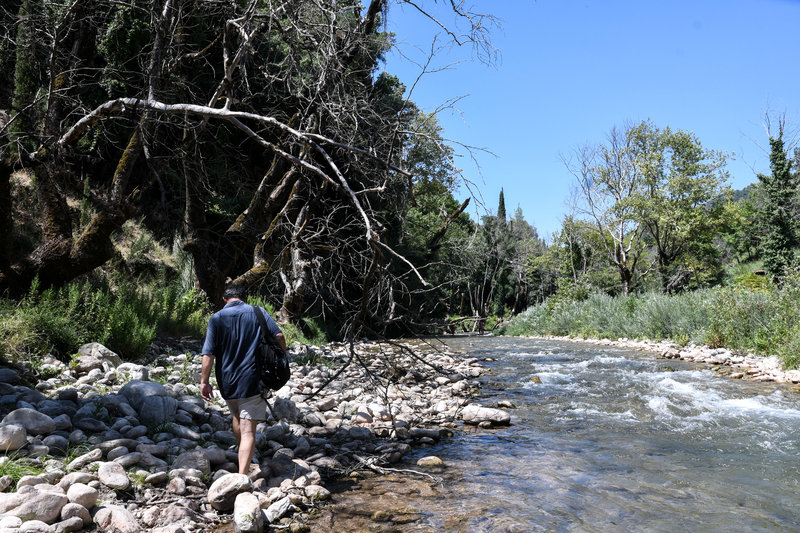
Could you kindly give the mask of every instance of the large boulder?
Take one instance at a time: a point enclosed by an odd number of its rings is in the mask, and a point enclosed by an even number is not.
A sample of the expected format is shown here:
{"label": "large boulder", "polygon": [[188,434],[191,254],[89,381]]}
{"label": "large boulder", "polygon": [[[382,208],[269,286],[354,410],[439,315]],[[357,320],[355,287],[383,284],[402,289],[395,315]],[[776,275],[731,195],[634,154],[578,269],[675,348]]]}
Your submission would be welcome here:
{"label": "large boulder", "polygon": [[32,486],[28,485],[21,488],[16,493],[0,494],[0,513],[20,517],[23,521],[34,520],[39,520],[46,523],[51,523],[59,519],[62,509],[69,501],[64,492],[56,487],[44,485]]}
{"label": "large boulder", "polygon": [[208,501],[215,510],[226,512],[231,511],[234,507],[236,496],[244,492],[250,492],[252,489],[252,482],[246,474],[225,474],[215,481],[208,490]]}
{"label": "large boulder", "polygon": [[159,383],[147,381],[133,380],[121,388],[119,392],[137,412],[139,421],[143,424],[156,426],[170,422],[174,419],[177,411],[177,400],[171,397],[166,389]]}
{"label": "large boulder", "polygon": [[2,421],[2,425],[12,424],[24,427],[28,434],[33,435],[46,435],[55,431],[56,425],[54,421],[51,417],[30,408],[20,408],[9,413]]}
{"label": "large boulder", "polygon": [[141,408],[142,404],[147,397],[156,396],[168,396],[168,392],[164,386],[157,382],[140,380],[132,380],[126,384],[119,390],[119,394],[123,396],[134,409],[138,412]]}

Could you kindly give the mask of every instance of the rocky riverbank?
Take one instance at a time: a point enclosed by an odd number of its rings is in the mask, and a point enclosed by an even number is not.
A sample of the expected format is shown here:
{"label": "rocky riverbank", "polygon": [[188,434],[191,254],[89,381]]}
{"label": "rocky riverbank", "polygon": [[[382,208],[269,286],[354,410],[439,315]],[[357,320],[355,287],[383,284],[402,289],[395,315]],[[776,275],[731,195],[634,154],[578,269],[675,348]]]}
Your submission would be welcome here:
{"label": "rocky riverbank", "polygon": [[592,338],[584,338],[548,336],[538,338],[567,341],[577,341],[600,345],[607,345],[654,352],[665,359],[677,359],[713,365],[719,373],[735,379],[746,379],[765,382],[792,383],[796,384],[800,383],[800,370],[784,370],[777,356],[764,356],[753,354],[740,354],[724,348],[714,348],[691,344],[683,346],[667,341],[632,340],[623,338],[615,340]]}
{"label": "rocky riverbank", "polygon": [[291,351],[292,379],[270,399],[269,420],[258,428],[256,453],[249,475],[237,475],[237,456],[229,415],[221,398],[208,405],[200,398],[198,387],[201,360],[198,342],[185,341],[151,346],[147,364],[127,363],[99,344],[86,344],[68,366],[50,358],[37,371],[54,377],[32,384],[12,368],[0,369],[0,533],[89,531],[178,533],[225,531],[260,532],[276,526],[292,531],[306,531],[319,503],[329,498],[326,481],[363,468],[379,469],[400,461],[413,447],[436,442],[463,422],[487,427],[510,422],[505,411],[481,407],[472,401],[482,370],[478,360],[424,343],[396,344],[363,342],[353,346],[294,347]]}

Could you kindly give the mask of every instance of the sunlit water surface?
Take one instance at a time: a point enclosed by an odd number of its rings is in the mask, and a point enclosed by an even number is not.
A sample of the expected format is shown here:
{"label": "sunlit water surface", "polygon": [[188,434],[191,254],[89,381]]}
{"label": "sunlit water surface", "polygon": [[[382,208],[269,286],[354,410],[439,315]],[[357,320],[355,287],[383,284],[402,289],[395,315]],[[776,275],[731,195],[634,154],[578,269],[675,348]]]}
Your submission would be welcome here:
{"label": "sunlit water surface", "polygon": [[434,447],[421,450],[411,459],[424,455],[437,455],[447,463],[441,487],[418,497],[404,496],[404,504],[422,514],[420,520],[391,528],[396,531],[561,531],[565,532],[660,531],[711,532],[800,531],[800,396],[791,386],[745,382],[717,376],[709,367],[656,358],[653,354],[587,344],[513,338],[465,337],[444,339],[450,347],[487,359],[481,402],[487,406],[506,399],[514,403],[511,426],[497,430],[462,432]]}

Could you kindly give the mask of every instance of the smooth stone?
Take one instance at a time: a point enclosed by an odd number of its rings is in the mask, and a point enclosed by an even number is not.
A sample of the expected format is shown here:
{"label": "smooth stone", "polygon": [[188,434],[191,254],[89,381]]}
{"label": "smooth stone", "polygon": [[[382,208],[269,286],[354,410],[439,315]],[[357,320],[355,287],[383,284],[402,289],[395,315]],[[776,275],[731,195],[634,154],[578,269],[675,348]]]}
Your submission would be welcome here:
{"label": "smooth stone", "polygon": [[27,431],[22,425],[14,424],[0,425],[0,451],[5,453],[17,450],[23,447],[27,444]]}
{"label": "smooth stone", "polygon": [[292,506],[291,498],[285,497],[271,504],[266,511],[266,518],[269,523],[274,523],[288,513]]}
{"label": "smooth stone", "polygon": [[101,483],[106,486],[113,489],[124,490],[130,487],[131,482],[122,466],[115,462],[104,462],[106,463],[101,463],[98,469],[98,478]]}
{"label": "smooth stone", "polygon": [[87,508],[79,504],[70,502],[63,507],[61,513],[61,520],[67,520],[71,518],[77,517],[81,519],[84,526],[89,526],[92,522],[91,514]]}
{"label": "smooth stone", "polygon": [[33,409],[25,408],[21,408],[13,411],[3,418],[2,425],[12,424],[22,426],[26,430],[29,435],[46,435],[55,431],[55,423],[52,418]]}
{"label": "smooth stone", "polygon": [[97,461],[102,459],[103,453],[101,449],[96,448],[76,458],[67,465],[67,470],[75,470],[79,469],[88,464],[92,462]]}
{"label": "smooth stone", "polygon": [[242,533],[261,533],[264,528],[264,521],[259,499],[253,494],[249,492],[245,492],[237,495],[235,499],[233,513],[233,520],[236,531]]}
{"label": "smooth stone", "polygon": [[465,423],[474,425],[478,425],[484,422],[494,425],[506,425],[510,424],[510,414],[503,410],[485,407],[474,404],[469,404],[462,412],[462,418]]}
{"label": "smooth stone", "polygon": [[101,531],[113,531],[116,533],[139,533],[141,529],[134,515],[129,511],[123,507],[116,505],[109,505],[101,508],[96,512],[93,519],[95,524],[99,527]]}
{"label": "smooth stone", "polygon": [[215,510],[226,512],[232,510],[234,506],[235,499],[238,494],[252,490],[252,483],[248,476],[236,473],[234,474],[226,474],[215,481],[208,490],[208,501]]}
{"label": "smooth stone", "polygon": [[74,483],[67,489],[67,495],[69,502],[78,504],[87,509],[94,507],[99,496],[99,491],[89,486],[82,483]]}
{"label": "smooth stone", "polygon": [[443,466],[444,464],[441,458],[434,456],[426,456],[418,459],[416,465],[424,467],[434,467]]}

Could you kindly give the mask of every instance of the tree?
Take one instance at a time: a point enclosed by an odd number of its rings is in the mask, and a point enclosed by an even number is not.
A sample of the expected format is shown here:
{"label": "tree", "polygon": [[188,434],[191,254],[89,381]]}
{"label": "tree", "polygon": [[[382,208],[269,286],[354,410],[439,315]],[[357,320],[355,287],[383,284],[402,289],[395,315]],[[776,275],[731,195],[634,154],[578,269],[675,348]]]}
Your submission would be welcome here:
{"label": "tree", "polygon": [[618,270],[622,294],[627,294],[647,277],[654,266],[657,270],[663,290],[672,291],[691,285],[700,286],[719,274],[718,253],[713,241],[721,230],[724,220],[726,186],[725,157],[722,153],[705,150],[694,135],[679,130],[659,129],[648,120],[639,124],[626,127],[625,131],[612,130],[605,145],[584,148],[577,153],[577,163],[568,162],[568,167],[578,180],[578,212],[592,221],[599,234],[606,259]]}
{"label": "tree", "polygon": [[618,272],[621,292],[627,296],[649,270],[649,264],[642,270],[641,263],[645,258],[646,248],[643,241],[643,229],[635,199],[640,194],[643,183],[643,170],[639,162],[643,155],[642,148],[629,133],[631,128],[623,132],[613,127],[605,145],[583,147],[577,150],[573,161],[565,161],[566,166],[577,180],[579,203],[576,211],[591,220],[600,236],[605,256]]}
{"label": "tree", "polygon": [[705,150],[693,134],[679,130],[672,131],[668,126],[663,131],[646,121],[629,130],[628,134],[638,147],[643,187],[635,195],[634,201],[638,204],[638,216],[646,229],[646,239],[652,243],[655,253],[657,270],[663,290],[669,292],[677,290],[689,284],[702,285],[707,277],[717,275],[716,261],[718,252],[712,241],[722,228],[726,203],[725,194],[729,191],[726,187],[725,157],[722,153]]}
{"label": "tree", "polygon": [[499,195],[497,214],[497,219],[503,223],[506,223],[507,217],[504,196],[504,192],[502,188]]}
{"label": "tree", "polygon": [[[190,2],[175,0],[117,2],[110,0],[25,0],[12,20],[3,10],[3,24],[15,26],[24,38],[36,27],[37,39],[20,38],[0,52],[5,63],[14,56],[13,104],[7,121],[0,124],[0,204],[4,209],[0,291],[20,295],[36,276],[43,287],[63,284],[107,262],[114,252],[112,236],[127,219],[139,214],[160,233],[179,233],[194,259],[198,284],[216,304],[229,277],[275,296],[283,320],[295,319],[306,311],[334,316],[358,329],[391,323],[396,296],[404,290],[402,278],[407,272],[423,281],[416,268],[388,244],[388,236],[410,193],[410,173],[402,168],[403,144],[416,133],[409,125],[414,114],[397,79],[378,71],[381,57],[393,44],[392,36],[379,31],[391,4],[405,3],[422,11],[426,3],[382,0],[338,2]],[[13,219],[12,175],[20,170],[33,176],[38,232],[24,236]],[[454,3],[455,18],[467,24],[465,43],[483,43],[486,19]],[[82,201],[91,204],[83,223],[72,206]]]}
{"label": "tree", "polygon": [[797,265],[794,248],[797,244],[796,223],[793,216],[797,206],[797,198],[798,174],[792,170],[792,160],[788,158],[783,138],[784,123],[781,119],[777,137],[769,137],[771,174],[758,174],[758,178],[763,188],[765,200],[759,216],[764,233],[761,248],[765,269],[776,280],[782,279],[791,267]]}

